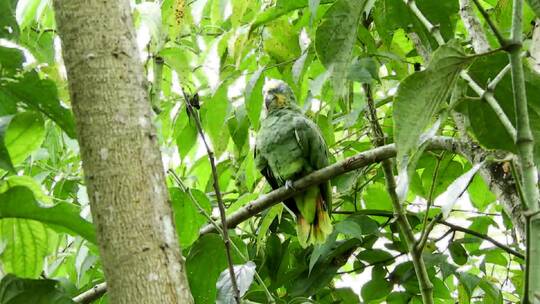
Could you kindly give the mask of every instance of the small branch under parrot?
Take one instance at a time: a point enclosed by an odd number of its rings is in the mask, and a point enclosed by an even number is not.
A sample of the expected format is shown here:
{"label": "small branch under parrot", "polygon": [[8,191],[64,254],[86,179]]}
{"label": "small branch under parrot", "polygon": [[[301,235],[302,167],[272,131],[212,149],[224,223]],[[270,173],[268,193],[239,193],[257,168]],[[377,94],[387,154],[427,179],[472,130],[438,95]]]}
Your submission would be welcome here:
{"label": "small branch under parrot", "polygon": [[[360,153],[311,173],[293,182],[293,186],[296,190],[288,189],[284,186],[268,193],[249,203],[227,217],[227,228],[233,228],[244,221],[264,210],[289,198],[311,186],[316,185],[348,172],[361,168],[396,156],[395,144],[389,144]],[[445,150],[461,154],[468,154],[473,148],[453,138],[439,136],[430,140],[426,150]],[[198,232],[202,235],[216,231],[214,226],[210,224],[204,227]],[[221,228],[224,225],[220,224]]]}

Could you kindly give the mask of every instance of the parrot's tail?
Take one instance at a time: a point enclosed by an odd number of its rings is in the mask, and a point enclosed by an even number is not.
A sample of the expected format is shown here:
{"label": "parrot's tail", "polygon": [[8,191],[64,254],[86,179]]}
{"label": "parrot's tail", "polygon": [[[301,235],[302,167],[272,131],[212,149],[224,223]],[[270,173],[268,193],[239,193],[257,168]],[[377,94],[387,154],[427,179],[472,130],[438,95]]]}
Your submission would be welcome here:
{"label": "parrot's tail", "polygon": [[312,244],[322,244],[326,241],[326,237],[333,231],[332,226],[328,211],[326,210],[325,203],[322,196],[320,194],[316,196],[315,212],[315,216],[312,222],[310,224],[301,213],[297,214],[297,234],[300,245],[304,248]]}

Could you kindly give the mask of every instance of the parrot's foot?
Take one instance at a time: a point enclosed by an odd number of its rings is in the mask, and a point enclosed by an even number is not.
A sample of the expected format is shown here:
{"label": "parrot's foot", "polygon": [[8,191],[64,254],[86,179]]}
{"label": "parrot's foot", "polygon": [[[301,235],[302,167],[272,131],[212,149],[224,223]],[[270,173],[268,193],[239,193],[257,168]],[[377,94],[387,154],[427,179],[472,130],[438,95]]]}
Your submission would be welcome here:
{"label": "parrot's foot", "polygon": [[285,184],[285,188],[288,189],[292,189],[290,190],[296,191],[297,189],[293,186],[293,182],[290,180],[286,180]]}

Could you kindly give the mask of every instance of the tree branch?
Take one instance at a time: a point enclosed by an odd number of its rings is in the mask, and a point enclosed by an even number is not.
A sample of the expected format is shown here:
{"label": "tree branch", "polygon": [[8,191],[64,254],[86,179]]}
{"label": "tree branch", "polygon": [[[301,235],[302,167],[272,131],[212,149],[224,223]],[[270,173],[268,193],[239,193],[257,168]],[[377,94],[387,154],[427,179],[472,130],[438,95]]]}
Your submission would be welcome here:
{"label": "tree branch", "polygon": [[[409,222],[406,215],[406,211],[399,199],[396,190],[396,182],[394,177],[392,161],[389,159],[382,160],[382,167],[386,183],[387,191],[390,197],[397,222],[407,245],[409,255],[410,254],[419,284],[423,303],[428,304],[433,303],[433,285],[430,280],[424,260],[422,256],[422,248],[417,249],[417,241],[414,235],[414,231]],[[366,96],[368,109],[367,116],[370,122],[373,136],[373,144],[378,147],[383,146],[385,141],[383,131],[377,119],[376,109],[374,105],[371,87],[369,84],[363,84],[363,89]],[[424,231],[427,237],[430,231]]]}
{"label": "tree branch", "polygon": [[[182,90],[183,95],[185,102],[187,111],[194,120],[199,134],[205,146],[211,166],[213,179],[213,185],[220,213],[221,221],[225,227],[228,227],[227,222],[226,213],[219,186],[219,177],[215,163],[214,153],[208,144],[202,128],[200,120],[197,113],[194,110],[186,93]],[[229,272],[230,278],[235,300],[237,304],[240,304],[240,294],[236,280],[236,278],[231,252],[231,241],[228,234],[228,229],[222,229],[223,239],[226,251]]]}
{"label": "tree branch", "polygon": [[[293,187],[287,188],[284,186],[268,193],[255,200],[228,216],[227,223],[227,228],[233,228],[244,221],[264,210],[284,200],[304,191],[311,186],[316,185],[348,172],[361,168],[396,156],[395,144],[389,144],[360,153],[341,161],[311,173],[293,182]],[[450,137],[434,137],[429,143],[426,150],[447,150],[455,153],[459,153],[468,149],[462,142]],[[215,227],[210,224],[203,227],[200,231],[200,236],[215,231]],[[221,228],[224,225],[220,224]]]}
{"label": "tree branch", "polygon": [[[506,245],[499,242],[491,237],[473,230],[454,224],[448,222],[441,219],[433,218],[432,217],[432,221],[434,221],[438,224],[446,226],[453,231],[457,231],[474,236],[491,243],[497,247],[514,256],[521,259],[525,258],[522,253]],[[368,209],[356,211],[342,211],[338,214],[349,214],[351,215],[356,214],[372,216],[377,216],[391,218],[395,215],[390,211],[386,210]],[[406,214],[413,215],[417,215],[416,213],[408,212]]]}
{"label": "tree branch", "polygon": [[105,293],[107,289],[106,283],[101,283],[96,285],[90,289],[80,294],[73,298],[73,301],[77,303],[83,304],[87,304],[92,302],[98,299],[105,294]]}
{"label": "tree branch", "polygon": [[459,231],[479,238],[490,242],[497,247],[503,250],[508,253],[513,255],[521,259],[524,259],[525,257],[523,254],[515,250],[510,247],[503,244],[488,236],[470,229],[459,226],[448,222],[443,220],[439,220],[438,223],[439,223],[446,226],[455,231]]}
{"label": "tree branch", "polygon": [[488,25],[496,37],[501,47],[506,47],[508,43],[506,39],[503,36],[495,24],[491,19],[489,15],[479,2],[478,0],[473,0],[477,8],[486,21]]}
{"label": "tree branch", "polygon": [[468,0],[459,0],[460,10],[460,15],[466,29],[471,40],[471,43],[476,53],[482,53],[488,51],[490,48],[488,40],[480,22],[479,21],[476,16],[473,8]]}

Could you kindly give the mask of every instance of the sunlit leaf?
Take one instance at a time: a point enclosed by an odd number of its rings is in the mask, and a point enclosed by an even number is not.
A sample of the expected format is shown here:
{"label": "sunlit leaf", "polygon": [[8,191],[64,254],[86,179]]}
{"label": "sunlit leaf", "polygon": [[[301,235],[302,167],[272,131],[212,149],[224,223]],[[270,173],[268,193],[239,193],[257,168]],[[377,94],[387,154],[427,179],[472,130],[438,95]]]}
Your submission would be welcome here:
{"label": "sunlit leaf", "polygon": [[39,114],[31,112],[22,112],[13,117],[10,122],[5,133],[4,140],[7,149],[11,158],[11,161],[16,165],[23,161],[34,151],[41,146],[45,136],[45,131],[43,118]]}
{"label": "sunlit leaf", "polygon": [[[252,261],[248,261],[246,264],[240,265],[235,265],[233,267],[236,280],[237,287],[239,292],[239,296],[242,297],[246,292],[249,288],[253,281],[254,276],[255,272],[256,266]],[[229,269],[225,269],[220,275],[217,282],[217,290],[218,294],[217,296],[216,303],[221,304],[232,304],[236,303],[233,290],[230,273]]]}

